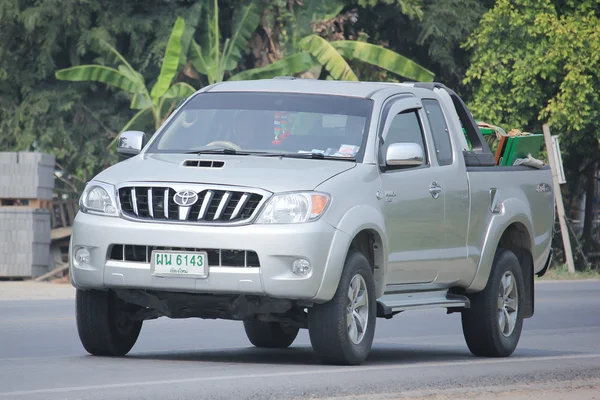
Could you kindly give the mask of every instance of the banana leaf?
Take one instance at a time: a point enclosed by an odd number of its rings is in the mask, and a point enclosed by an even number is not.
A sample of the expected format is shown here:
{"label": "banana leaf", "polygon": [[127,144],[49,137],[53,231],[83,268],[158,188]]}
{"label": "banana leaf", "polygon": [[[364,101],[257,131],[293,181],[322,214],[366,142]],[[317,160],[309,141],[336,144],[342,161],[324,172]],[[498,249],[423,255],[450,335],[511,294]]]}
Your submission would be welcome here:
{"label": "banana leaf", "polygon": [[307,71],[308,70],[318,64],[311,54],[307,52],[301,52],[288,57],[284,58],[266,66],[243,71],[229,78],[229,80],[242,80],[269,79],[278,76],[290,76]]}
{"label": "banana leaf", "polygon": [[409,59],[395,52],[380,46],[360,41],[355,41],[344,40],[330,42],[331,46],[339,52],[345,59],[358,60],[375,66],[384,69],[401,76],[416,81],[429,82],[433,81],[435,75],[430,71]]}
{"label": "banana leaf", "polygon": [[185,27],[184,18],[178,17],[171,32],[165,52],[159,76],[151,92],[151,96],[155,104],[157,104],[159,99],[169,88],[173,79],[178,71],[181,51],[181,44],[180,40]]}
{"label": "banana leaf", "polygon": [[325,68],[334,79],[339,80],[345,80],[358,81],[358,79],[348,64],[342,56],[331,44],[321,37],[314,35],[309,35],[302,39],[299,44],[302,49],[308,52],[317,59],[320,64]]}
{"label": "banana leaf", "polygon": [[143,90],[139,82],[133,80],[116,69],[100,65],[82,65],[80,66],[72,67],[56,71],[55,76],[58,80],[77,81],[94,81],[104,83],[121,89],[127,92],[135,94]]}
{"label": "banana leaf", "polygon": [[236,68],[242,56],[243,50],[247,48],[248,42],[260,23],[260,19],[264,9],[264,0],[252,0],[245,6],[236,8],[233,17],[233,33],[228,48],[224,49],[223,70],[230,71]]}

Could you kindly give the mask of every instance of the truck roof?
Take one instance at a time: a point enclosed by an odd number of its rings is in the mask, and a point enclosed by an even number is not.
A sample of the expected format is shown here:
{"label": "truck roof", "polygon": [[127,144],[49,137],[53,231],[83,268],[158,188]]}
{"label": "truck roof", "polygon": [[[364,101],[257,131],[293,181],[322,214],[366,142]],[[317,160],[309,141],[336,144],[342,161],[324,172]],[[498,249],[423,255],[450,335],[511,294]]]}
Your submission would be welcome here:
{"label": "truck roof", "polygon": [[401,86],[411,89],[412,85],[407,83],[401,84],[394,83],[345,81],[306,79],[286,77],[279,77],[281,78],[238,81],[227,81],[216,84],[205,91],[212,92],[245,91],[278,92],[338,95],[356,97],[369,98],[376,92],[383,89]]}

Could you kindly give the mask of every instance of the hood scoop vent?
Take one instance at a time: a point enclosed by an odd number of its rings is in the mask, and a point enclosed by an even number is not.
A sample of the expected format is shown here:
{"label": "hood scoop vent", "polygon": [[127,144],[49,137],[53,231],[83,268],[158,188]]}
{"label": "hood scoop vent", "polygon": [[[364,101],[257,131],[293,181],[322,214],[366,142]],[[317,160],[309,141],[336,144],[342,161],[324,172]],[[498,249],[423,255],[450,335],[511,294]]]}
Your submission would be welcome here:
{"label": "hood scoop vent", "polygon": [[224,165],[224,161],[202,160],[186,160],[183,164],[183,166],[190,167],[212,168],[222,168]]}

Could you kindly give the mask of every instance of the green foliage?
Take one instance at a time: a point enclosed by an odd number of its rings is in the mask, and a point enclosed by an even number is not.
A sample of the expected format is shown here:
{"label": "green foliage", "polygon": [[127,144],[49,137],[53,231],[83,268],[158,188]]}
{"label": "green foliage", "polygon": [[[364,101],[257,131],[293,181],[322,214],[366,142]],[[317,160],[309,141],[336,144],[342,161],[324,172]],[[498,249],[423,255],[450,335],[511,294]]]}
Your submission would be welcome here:
{"label": "green foliage", "polygon": [[91,80],[107,84],[123,90],[127,92],[136,93],[139,86],[138,83],[129,76],[122,72],[116,69],[100,65],[83,65],[64,69],[57,71],[56,75],[57,79],[63,80],[80,81],[87,81]]}
{"label": "green foliage", "polygon": [[[552,134],[560,136],[567,183],[563,194],[570,199],[582,195],[593,196],[596,183],[592,172],[596,170],[600,156],[600,133],[597,127],[600,116],[600,96],[597,89],[600,84],[600,3],[590,0],[571,1],[533,0],[498,0],[496,6],[483,17],[481,24],[466,44],[473,52],[472,64],[467,73],[465,83],[474,87],[474,96],[471,107],[476,117],[504,127],[539,132],[543,123],[548,123]],[[590,202],[586,207],[583,234],[584,252],[588,252],[593,244],[593,215]]]}
{"label": "green foliage", "polygon": [[468,47],[474,49],[472,64],[467,73],[465,83],[475,85],[476,89],[472,107],[474,113],[495,123],[522,129],[534,129],[547,120],[555,133],[563,133],[565,142],[573,144],[580,141],[582,136],[598,135],[595,127],[600,116],[600,97],[596,89],[600,81],[600,20],[597,13],[595,1],[569,2],[574,6],[559,8],[550,0],[498,0],[496,6],[483,17],[481,24],[467,43]]}
{"label": "green foliage", "polygon": [[379,3],[390,5],[398,5],[400,8],[402,13],[412,19],[413,18],[421,19],[423,16],[422,4],[421,0],[358,0],[358,4],[363,7],[371,7],[375,6]]}
{"label": "green foliage", "polygon": [[[55,78],[56,70],[87,64],[114,66],[124,63],[113,53],[99,45],[101,39],[107,41],[135,66],[137,71],[148,83],[159,75],[161,63],[172,26],[178,14],[184,15],[187,23],[193,8],[189,0],[147,0],[142,8],[137,2],[125,2],[121,0],[61,0],[59,7],[56,0],[1,0],[0,5],[0,110],[0,151],[41,151],[56,154],[58,167],[65,173],[56,183],[58,194],[64,193],[77,197],[86,180],[116,161],[114,148],[106,149],[109,143],[132,116],[131,97],[127,92],[102,83],[72,82],[66,83]],[[147,115],[138,121],[138,128],[149,131],[154,127],[154,121]],[[123,69],[115,68],[125,74]]]}
{"label": "green foliage", "polygon": [[110,51],[122,64],[118,65],[118,69],[110,68],[100,65],[84,65],[60,70],[56,72],[56,78],[60,80],[79,81],[95,81],[107,84],[123,90],[132,95],[131,108],[140,110],[122,127],[121,132],[131,128],[146,116],[152,116],[156,130],[170,113],[172,106],[165,107],[165,103],[172,105],[178,100],[194,93],[195,89],[187,83],[179,82],[172,86],[172,82],[179,69],[181,49],[181,39],[185,26],[183,18],[179,17],[175,22],[166,47],[162,65],[158,79],[149,93],[143,76],[133,68],[127,60],[113,47],[101,39],[100,46]]}
{"label": "green foliage", "polygon": [[200,74],[205,75],[209,84],[224,81],[225,73],[234,70],[238,65],[248,44],[249,39],[258,26],[264,9],[264,0],[252,0],[246,4],[236,7],[233,12],[231,36],[223,41],[221,33],[219,15],[219,6],[217,0],[207,1],[205,5],[207,13],[206,23],[199,31],[201,39],[200,43],[193,41],[190,51],[189,57],[194,67]]}
{"label": "green foliage", "polygon": [[343,58],[361,61],[386,70],[409,79],[417,81],[432,81],[434,77],[433,73],[407,58],[383,47],[360,41],[355,41],[345,40],[331,42],[332,47],[342,54]]}
{"label": "green foliage", "polygon": [[416,25],[414,20],[409,23],[415,26],[414,32],[418,32],[415,43],[427,50],[426,54],[430,61],[440,66],[443,70],[442,76],[448,76],[453,81],[458,81],[463,78],[470,58],[460,47],[460,43],[466,40],[478,25],[481,17],[486,9],[485,1],[477,0],[446,0],[442,1],[432,0],[425,0],[423,6],[424,16]]}
{"label": "green foliage", "polygon": [[306,52],[301,52],[282,59],[263,67],[243,71],[231,77],[230,80],[269,79],[278,76],[286,76],[298,74],[306,71],[317,65],[312,55]]}
{"label": "green foliage", "polygon": [[168,90],[179,68],[180,57],[181,53],[181,38],[185,26],[183,18],[178,18],[174,26],[167,45],[159,77],[150,94],[154,103],[157,104],[159,100]]}
{"label": "green foliage", "polygon": [[302,39],[299,44],[300,48],[311,54],[329,73],[333,79],[340,80],[350,80],[357,81],[358,79],[350,67],[339,52],[326,40],[316,35],[309,35]]}
{"label": "green foliage", "polygon": [[[494,2],[494,0],[423,0],[416,2],[422,10],[422,18],[411,17],[396,1],[347,0],[349,7],[357,7],[358,13],[357,22],[347,27],[347,36],[357,39],[360,35],[367,36],[370,43],[377,44],[405,56],[429,70],[435,75],[435,80],[443,83],[452,88],[462,96],[468,98],[469,88],[461,83],[469,63],[469,52],[459,46],[477,26],[482,15]],[[361,79],[378,80],[395,80],[387,71],[381,71],[366,65],[351,64]]]}
{"label": "green foliage", "polygon": [[[56,0],[1,0],[0,8],[0,150],[38,150],[54,153],[69,182],[59,182],[59,190],[82,187],[83,183],[100,170],[116,161],[114,147],[107,146],[124,127],[152,131],[178,98],[193,90],[189,85],[204,84],[226,79],[255,79],[283,75],[310,74],[316,77],[331,79],[330,75],[311,53],[300,47],[300,42],[312,34],[328,40],[322,48],[334,47],[342,57],[329,57],[325,64],[332,70],[339,67],[328,63],[333,59],[341,60],[341,64],[350,66],[352,73],[364,80],[394,80],[410,77],[400,64],[394,62],[381,65],[383,50],[369,58],[362,56],[363,50],[351,50],[338,44],[342,39],[373,44],[402,55],[436,74],[436,79],[455,87],[468,61],[468,52],[456,46],[472,29],[491,0],[335,0],[331,1],[295,0],[207,0],[148,0],[143,3],[118,0],[61,0],[58,7]],[[185,24],[179,38],[181,49],[175,73],[173,58],[166,56],[173,47],[169,44],[176,16],[184,16]],[[54,77],[57,70],[76,69],[85,65],[96,65],[95,72],[71,73],[73,81],[67,83]],[[270,56],[257,61],[266,46]]]}
{"label": "green foliage", "polygon": [[284,44],[285,50],[289,53],[299,52],[300,47],[300,41],[304,38],[314,33],[313,24],[317,21],[330,20],[339,14],[344,7],[343,1],[339,0],[320,1],[318,0],[309,0],[296,4],[292,11],[292,18],[287,21],[287,25],[289,25],[291,33],[287,43]]}
{"label": "green foliage", "polygon": [[[345,40],[327,40],[314,32],[313,24],[326,24],[330,21],[339,19],[339,13],[345,7],[342,1],[330,1],[326,3],[319,0],[307,0],[295,7],[290,41],[284,48],[293,55],[275,62],[273,67],[268,66],[242,72],[231,79],[243,79],[268,78],[280,75],[295,75],[316,68],[323,68],[332,79],[358,80],[357,75],[348,63],[352,61],[363,62],[377,68],[386,70],[412,80],[433,81],[434,74],[413,61],[381,46],[367,43],[364,36],[359,41]],[[407,8],[420,6],[418,1],[401,1],[403,7]],[[395,3],[395,1],[387,1],[386,3]],[[312,63],[308,55],[312,56]]]}

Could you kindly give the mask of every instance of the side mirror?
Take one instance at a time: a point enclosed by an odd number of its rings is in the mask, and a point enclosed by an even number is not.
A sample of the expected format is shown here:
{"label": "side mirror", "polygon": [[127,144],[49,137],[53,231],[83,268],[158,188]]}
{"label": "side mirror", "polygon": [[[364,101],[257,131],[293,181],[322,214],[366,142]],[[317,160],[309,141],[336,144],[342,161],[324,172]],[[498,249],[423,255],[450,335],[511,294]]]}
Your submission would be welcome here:
{"label": "side mirror", "polygon": [[118,136],[117,143],[117,152],[122,155],[127,157],[131,157],[139,154],[142,149],[146,143],[146,136],[144,132],[138,131],[125,131]]}
{"label": "side mirror", "polygon": [[415,143],[393,143],[387,148],[386,159],[386,165],[395,166],[418,166],[423,164],[424,160],[424,152],[421,146]]}

